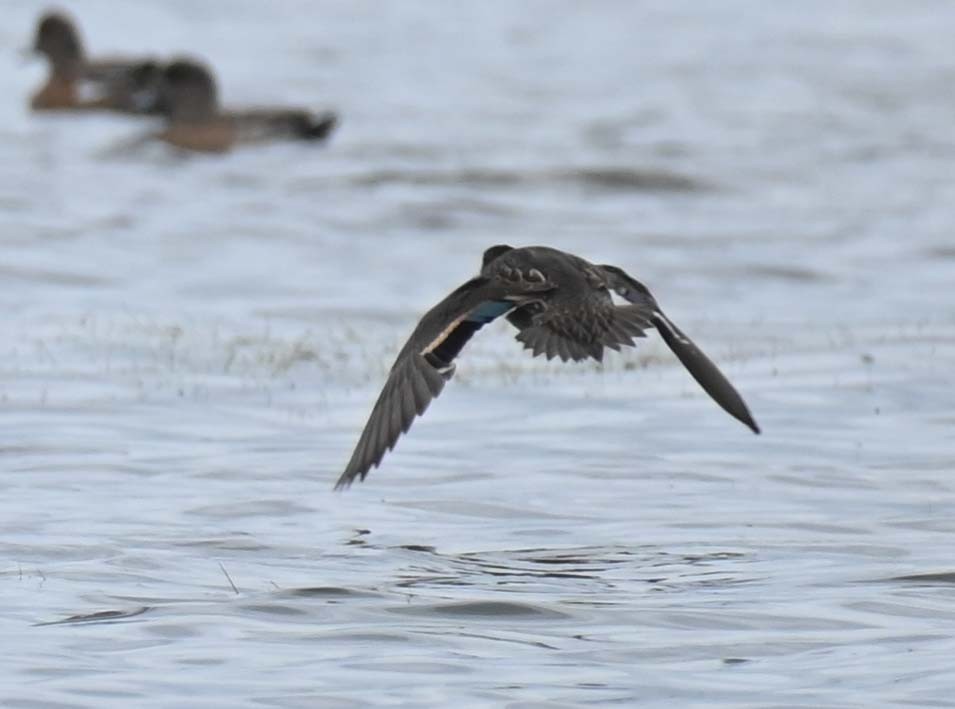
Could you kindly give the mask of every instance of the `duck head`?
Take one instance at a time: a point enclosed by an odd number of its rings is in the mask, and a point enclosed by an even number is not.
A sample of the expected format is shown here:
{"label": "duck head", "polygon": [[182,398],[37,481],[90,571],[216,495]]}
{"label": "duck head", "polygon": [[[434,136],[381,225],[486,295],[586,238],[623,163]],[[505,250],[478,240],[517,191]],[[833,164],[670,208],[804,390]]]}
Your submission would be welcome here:
{"label": "duck head", "polygon": [[[180,59],[170,63],[162,70],[156,100],[156,109],[172,122],[200,122],[214,117],[218,110],[218,93],[215,80],[210,70],[199,62],[187,59]],[[144,80],[148,77],[147,70],[144,69]]]}
{"label": "duck head", "polygon": [[84,56],[82,43],[73,22],[63,14],[52,12],[44,15],[38,24],[32,48],[33,53],[45,56],[50,63],[55,74],[72,79],[78,78],[82,71]]}

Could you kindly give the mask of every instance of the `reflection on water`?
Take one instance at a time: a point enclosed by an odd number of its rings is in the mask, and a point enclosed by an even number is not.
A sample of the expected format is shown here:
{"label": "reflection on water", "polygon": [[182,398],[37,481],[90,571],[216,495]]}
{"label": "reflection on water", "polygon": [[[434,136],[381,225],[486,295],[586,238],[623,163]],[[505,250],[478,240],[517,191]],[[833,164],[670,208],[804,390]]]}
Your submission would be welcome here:
{"label": "reflection on water", "polygon": [[536,189],[569,186],[578,186],[603,194],[609,191],[692,191],[702,189],[703,185],[688,177],[661,171],[642,171],[629,168],[612,166],[608,167],[551,169],[523,173],[513,170],[465,169],[452,172],[391,170],[352,177],[355,186],[377,187],[393,183],[437,187],[457,187],[497,189],[508,188]]}
{"label": "reflection on water", "polygon": [[[130,148],[145,127],[119,117],[32,117],[17,99],[0,105],[0,284],[0,582],[4,597],[0,703],[5,706],[536,706],[951,706],[954,641],[952,423],[955,322],[951,226],[954,93],[949,7],[933,3],[854,5],[678,2],[661,7],[497,2],[450,10],[443,3],[287,3],[285,14],[242,0],[224,23],[217,5],[74,3],[90,45],[103,51],[143,49],[130,27],[148,26],[152,50],[201,48],[220,73],[228,102],[336,106],[342,129],[322,151],[284,145],[185,160],[156,146]],[[339,495],[331,491],[396,352],[421,312],[477,271],[484,247],[500,243],[551,245],[623,267],[648,284],[666,309],[738,385],[766,432],[755,439],[718,411],[654,336],[601,364],[561,365],[528,357],[504,323],[487,327],[464,351],[454,382],[367,482]],[[3,46],[21,47],[43,6],[24,1],[9,8]],[[0,74],[7,96],[26,96],[43,71],[27,64]]]}
{"label": "reflection on water", "polygon": [[125,610],[97,611],[93,613],[71,616],[61,620],[38,623],[35,625],[85,624],[118,622],[131,618],[137,617],[150,610],[148,606],[142,606],[142,607]]}

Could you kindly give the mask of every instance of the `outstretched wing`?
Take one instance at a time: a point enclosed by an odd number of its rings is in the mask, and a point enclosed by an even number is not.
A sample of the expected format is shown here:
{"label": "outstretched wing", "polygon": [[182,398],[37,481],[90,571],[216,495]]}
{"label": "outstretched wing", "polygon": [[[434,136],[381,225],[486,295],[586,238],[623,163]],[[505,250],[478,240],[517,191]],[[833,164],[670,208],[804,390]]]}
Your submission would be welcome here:
{"label": "outstretched wing", "polygon": [[469,281],[453,292],[424,316],[399,354],[347,466],[336,484],[336,490],[349,486],[357,476],[362,481],[369,471],[380,463],[385,454],[394,447],[401,434],[407,432],[416,417],[422,415],[432,400],[439,395],[454,371],[454,359],[477,330],[516,306],[507,289],[492,278],[478,277]]}
{"label": "outstretched wing", "polygon": [[651,313],[650,320],[668,346],[694,378],[716,403],[728,413],[758,434],[760,430],[742,397],[717,367],[663,312],[647,288],[617,267],[604,265],[599,267],[604,272],[611,288],[624,299],[648,309]]}

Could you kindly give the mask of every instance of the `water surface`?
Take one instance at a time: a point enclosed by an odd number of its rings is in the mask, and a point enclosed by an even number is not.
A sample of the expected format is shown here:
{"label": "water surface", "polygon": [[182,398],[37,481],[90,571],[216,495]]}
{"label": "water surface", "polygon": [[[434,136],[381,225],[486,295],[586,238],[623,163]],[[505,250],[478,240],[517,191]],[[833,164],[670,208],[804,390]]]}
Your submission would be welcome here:
{"label": "water surface", "polygon": [[[16,63],[42,5],[9,2],[0,47],[9,60],[0,80],[8,99],[0,109],[0,539],[0,704],[13,707],[619,706],[751,707],[954,706],[955,594],[952,374],[955,369],[955,284],[952,6],[938,2],[666,3],[491,2],[465,7],[437,3],[229,3],[127,4],[87,1],[71,4],[91,49],[199,52],[215,66],[230,105],[281,102],[339,109],[342,126],[327,148],[275,145],[212,158],[125,147],[149,126],[115,117],[37,117],[23,109],[43,67]],[[602,365],[557,366],[525,355],[501,322],[470,343],[451,386],[367,482],[339,495],[332,491],[395,353],[421,313],[477,270],[484,247],[500,243],[550,245],[624,267],[643,282],[743,391],[765,433],[755,438],[711,403],[655,337]]]}

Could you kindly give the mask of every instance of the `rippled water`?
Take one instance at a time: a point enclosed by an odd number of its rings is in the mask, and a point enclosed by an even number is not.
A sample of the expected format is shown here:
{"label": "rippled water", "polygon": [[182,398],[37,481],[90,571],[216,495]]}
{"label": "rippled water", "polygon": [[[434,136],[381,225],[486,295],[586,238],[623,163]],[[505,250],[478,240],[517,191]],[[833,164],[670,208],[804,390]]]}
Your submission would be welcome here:
{"label": "rippled water", "polygon": [[[955,706],[955,483],[955,318],[953,5],[939,2],[665,3],[229,3],[118,3],[89,1],[70,4],[94,50],[201,51],[217,69],[229,104],[280,102],[339,109],[342,128],[326,148],[274,145],[215,158],[182,158],[157,147],[128,148],[148,126],[115,117],[37,117],[23,107],[44,69],[16,58],[43,6],[8,2],[0,40],[7,67],[0,72],[0,309],[0,705],[15,707],[579,706],[595,704],[728,707]],[[469,344],[452,385],[367,482],[341,494],[331,492],[396,350],[422,311],[476,271],[485,246],[546,243],[623,267],[639,277],[740,387],[766,433],[755,438],[708,401],[655,337],[599,367],[551,365],[524,355],[503,322]]]}

